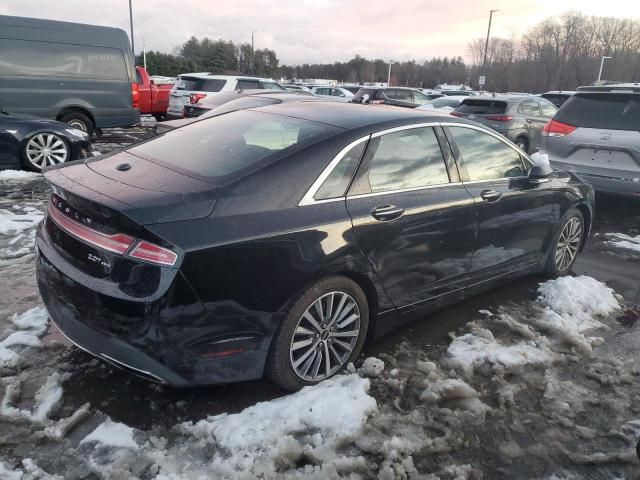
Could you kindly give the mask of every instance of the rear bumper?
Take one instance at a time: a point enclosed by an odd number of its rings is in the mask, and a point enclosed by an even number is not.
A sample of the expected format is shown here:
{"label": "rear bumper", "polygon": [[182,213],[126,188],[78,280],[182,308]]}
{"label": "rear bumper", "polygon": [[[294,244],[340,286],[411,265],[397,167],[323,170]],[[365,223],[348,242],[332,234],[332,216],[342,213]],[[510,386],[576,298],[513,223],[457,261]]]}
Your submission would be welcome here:
{"label": "rear bumper", "polygon": [[636,197],[640,197],[640,173],[637,177],[631,178],[618,177],[607,175],[604,173],[589,173],[580,171],[578,167],[568,163],[551,160],[550,163],[553,168],[570,172],[575,174],[587,183],[591,184],[597,192]]}
{"label": "rear bumper", "polygon": [[[236,333],[238,323],[223,319],[217,319],[201,307],[199,303],[184,301],[177,304],[171,300],[179,296],[184,300],[191,296],[182,291],[186,285],[172,286],[161,299],[151,302],[138,302],[126,300],[99,292],[99,282],[78,270],[58,254],[41,223],[38,229],[36,240],[36,273],[39,290],[52,322],[72,343],[93,355],[145,379],[177,387],[226,383],[256,379],[262,377],[271,337],[256,335],[248,340],[245,332]],[[215,341],[221,334],[226,339],[217,345]],[[229,341],[241,337],[244,343]]]}

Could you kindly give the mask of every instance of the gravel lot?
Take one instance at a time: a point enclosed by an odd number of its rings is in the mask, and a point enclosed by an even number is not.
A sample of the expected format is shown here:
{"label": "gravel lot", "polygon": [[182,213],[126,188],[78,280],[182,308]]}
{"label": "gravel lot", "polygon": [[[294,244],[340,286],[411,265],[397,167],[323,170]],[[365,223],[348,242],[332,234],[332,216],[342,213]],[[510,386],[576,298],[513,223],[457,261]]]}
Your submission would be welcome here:
{"label": "gravel lot", "polygon": [[[268,478],[575,479],[640,479],[635,447],[640,434],[640,202],[599,197],[594,236],[574,268],[575,277],[548,283],[542,278],[525,278],[411,324],[368,347],[358,364],[345,375],[294,395],[286,395],[267,380],[181,391],[150,384],[113,368],[70,345],[55,329],[48,327],[35,284],[32,248],[35,228],[45,209],[48,189],[40,175],[0,173],[0,331],[0,479],[81,478]],[[94,147],[104,153],[152,135],[149,125],[139,129],[107,131]]]}

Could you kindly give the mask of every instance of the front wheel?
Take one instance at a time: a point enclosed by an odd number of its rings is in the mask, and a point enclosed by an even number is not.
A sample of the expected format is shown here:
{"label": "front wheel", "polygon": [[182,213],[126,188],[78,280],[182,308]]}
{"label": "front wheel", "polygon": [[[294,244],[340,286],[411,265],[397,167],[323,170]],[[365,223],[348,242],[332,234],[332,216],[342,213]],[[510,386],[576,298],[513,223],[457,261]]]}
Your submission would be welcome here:
{"label": "front wheel", "polygon": [[306,289],[291,306],[285,318],[275,334],[267,362],[266,371],[269,378],[288,391],[295,391],[305,386],[315,384],[336,374],[359,355],[365,340],[368,327],[369,310],[365,294],[356,283],[345,277],[334,276],[317,281]]}
{"label": "front wheel", "polygon": [[575,262],[582,243],[584,231],[584,218],[580,210],[572,209],[564,216],[559,229],[552,242],[549,251],[545,271],[549,276],[554,277],[565,275],[568,273]]}

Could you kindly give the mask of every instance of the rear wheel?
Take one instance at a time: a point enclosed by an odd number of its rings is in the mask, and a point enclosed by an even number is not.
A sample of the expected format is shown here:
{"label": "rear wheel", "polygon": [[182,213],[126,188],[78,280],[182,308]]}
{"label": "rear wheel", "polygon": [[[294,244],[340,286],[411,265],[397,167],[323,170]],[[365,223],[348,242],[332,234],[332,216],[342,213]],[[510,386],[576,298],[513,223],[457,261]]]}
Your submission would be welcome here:
{"label": "rear wheel", "polygon": [[266,367],[266,373],[274,382],[289,391],[295,391],[305,386],[315,384],[338,373],[351,361],[358,356],[365,340],[368,327],[369,310],[365,294],[356,283],[345,277],[334,276],[323,279],[309,286],[292,305],[274,337]]}
{"label": "rear wheel", "polygon": [[43,168],[65,162],[70,158],[70,151],[69,147],[64,139],[58,135],[53,133],[40,133],[31,137],[27,142],[22,153],[22,158],[24,166],[28,169],[37,172],[41,172]]}
{"label": "rear wheel", "polygon": [[63,115],[60,119],[60,121],[67,124],[71,127],[86,132],[92,139],[94,129],[93,122],[87,116],[82,113],[78,112],[70,112]]}
{"label": "rear wheel", "polygon": [[584,218],[580,210],[572,209],[565,215],[560,223],[560,227],[553,240],[549,250],[545,271],[549,276],[554,277],[565,275],[570,271],[576,259],[582,243],[584,231]]}
{"label": "rear wheel", "polygon": [[518,147],[526,153],[528,153],[529,145],[529,144],[528,140],[524,137],[518,137],[515,142]]}

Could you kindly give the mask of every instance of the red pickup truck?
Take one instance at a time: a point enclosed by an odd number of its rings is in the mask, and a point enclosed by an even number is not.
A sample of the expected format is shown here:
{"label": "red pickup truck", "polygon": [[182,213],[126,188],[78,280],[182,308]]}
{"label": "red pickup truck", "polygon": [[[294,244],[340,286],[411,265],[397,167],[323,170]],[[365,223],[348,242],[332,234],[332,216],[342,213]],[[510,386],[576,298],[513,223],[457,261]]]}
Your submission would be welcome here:
{"label": "red pickup truck", "polygon": [[138,99],[139,110],[141,114],[152,114],[158,121],[163,120],[166,116],[169,100],[169,95],[173,85],[169,84],[157,85],[150,78],[149,74],[143,67],[137,66],[136,69],[137,73]]}

